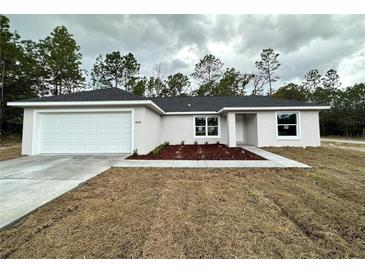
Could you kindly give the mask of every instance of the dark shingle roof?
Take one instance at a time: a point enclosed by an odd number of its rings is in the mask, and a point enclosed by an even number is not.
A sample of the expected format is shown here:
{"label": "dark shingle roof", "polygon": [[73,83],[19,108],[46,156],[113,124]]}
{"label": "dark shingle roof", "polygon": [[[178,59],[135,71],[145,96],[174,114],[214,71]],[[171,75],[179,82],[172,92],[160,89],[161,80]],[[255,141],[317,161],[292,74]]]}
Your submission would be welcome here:
{"label": "dark shingle roof", "polygon": [[165,112],[185,112],[208,111],[217,111],[225,107],[290,107],[313,106],[320,106],[310,103],[301,101],[282,99],[269,96],[216,96],[194,97],[189,96],[185,97],[161,97],[149,98],[135,95],[123,90],[116,88],[106,88],[102,89],[94,90],[62,95],[23,100],[20,102],[59,102],[82,101],[115,101],[138,100],[151,100]]}
{"label": "dark shingle roof", "polygon": [[20,101],[22,102],[58,102],[81,101],[112,101],[135,100],[145,100],[145,97],[135,95],[121,89],[115,88],[106,88],[102,89],[90,90],[86,91],[73,93],[69,94],[64,94],[55,96],[43,97],[39,97]]}
{"label": "dark shingle roof", "polygon": [[167,97],[151,98],[155,103],[166,112],[178,112],[201,111],[217,111],[225,107],[284,107],[313,106],[317,106],[307,102],[283,99],[276,98],[269,96],[255,96],[251,95],[249,96],[216,96],[194,97]]}

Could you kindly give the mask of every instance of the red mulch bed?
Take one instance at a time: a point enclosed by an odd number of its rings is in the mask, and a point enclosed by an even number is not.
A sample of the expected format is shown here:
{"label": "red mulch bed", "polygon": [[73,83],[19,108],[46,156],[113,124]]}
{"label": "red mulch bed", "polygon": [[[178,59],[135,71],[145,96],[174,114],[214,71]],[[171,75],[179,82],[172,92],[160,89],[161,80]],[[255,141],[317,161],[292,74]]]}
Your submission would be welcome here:
{"label": "red mulch bed", "polygon": [[151,152],[145,155],[130,156],[126,159],[143,160],[266,160],[266,159],[248,151],[240,147],[230,148],[225,145],[221,144],[208,144],[206,145],[170,145],[163,149],[160,154],[156,156]]}

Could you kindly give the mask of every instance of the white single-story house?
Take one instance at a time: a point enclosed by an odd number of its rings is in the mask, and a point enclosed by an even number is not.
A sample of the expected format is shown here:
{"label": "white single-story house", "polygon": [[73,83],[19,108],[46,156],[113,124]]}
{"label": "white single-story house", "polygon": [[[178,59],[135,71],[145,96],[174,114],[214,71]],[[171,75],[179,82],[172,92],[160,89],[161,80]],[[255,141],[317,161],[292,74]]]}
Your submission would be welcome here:
{"label": "white single-story house", "polygon": [[183,141],[187,144],[200,143],[221,143],[233,147],[242,144],[252,145],[260,147],[267,146],[320,146],[319,111],[330,107],[298,101],[274,98],[269,96],[262,96],[178,97],[163,97],[149,98],[135,95],[116,88],[107,88],[55,96],[37,98],[14,102],[9,102],[8,106],[24,107],[22,150],[22,154],[29,155],[44,153],[131,153],[136,149],[140,155],[147,153],[160,144],[167,141],[171,144],[179,144]]}

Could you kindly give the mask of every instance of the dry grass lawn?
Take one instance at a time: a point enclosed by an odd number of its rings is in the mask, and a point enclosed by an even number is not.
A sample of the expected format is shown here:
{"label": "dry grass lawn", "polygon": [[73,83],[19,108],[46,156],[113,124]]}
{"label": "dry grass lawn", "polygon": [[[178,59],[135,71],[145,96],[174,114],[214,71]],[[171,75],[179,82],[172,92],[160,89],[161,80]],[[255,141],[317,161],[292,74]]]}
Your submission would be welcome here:
{"label": "dry grass lawn", "polygon": [[5,258],[365,258],[365,157],[363,153],[329,148],[270,148],[269,150],[313,166],[313,169],[165,169],[113,168],[94,178],[78,189],[66,194],[27,217],[21,225],[0,232],[0,257]]}
{"label": "dry grass lawn", "polygon": [[8,137],[0,139],[0,161],[8,160],[16,158],[21,157],[21,138],[17,136],[8,136]]}
{"label": "dry grass lawn", "polygon": [[330,141],[332,142],[325,141],[321,141],[321,145],[324,146],[337,146],[337,147],[339,146],[353,148],[365,148],[365,144],[361,144],[345,143],[336,142]]}

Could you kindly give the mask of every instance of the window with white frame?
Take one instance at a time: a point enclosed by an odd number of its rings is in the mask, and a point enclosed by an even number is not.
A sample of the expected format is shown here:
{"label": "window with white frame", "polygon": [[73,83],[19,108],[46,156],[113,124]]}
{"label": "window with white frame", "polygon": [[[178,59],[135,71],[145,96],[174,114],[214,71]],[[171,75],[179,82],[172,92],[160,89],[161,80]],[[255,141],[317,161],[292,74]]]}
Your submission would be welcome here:
{"label": "window with white frame", "polygon": [[277,127],[278,137],[283,138],[294,138],[298,137],[298,117],[297,112],[278,112],[277,115]]}
{"label": "window with white frame", "polygon": [[201,117],[195,117],[195,136],[198,137],[216,137],[219,135],[218,122],[218,117],[216,116],[203,116]]}

